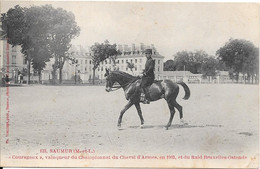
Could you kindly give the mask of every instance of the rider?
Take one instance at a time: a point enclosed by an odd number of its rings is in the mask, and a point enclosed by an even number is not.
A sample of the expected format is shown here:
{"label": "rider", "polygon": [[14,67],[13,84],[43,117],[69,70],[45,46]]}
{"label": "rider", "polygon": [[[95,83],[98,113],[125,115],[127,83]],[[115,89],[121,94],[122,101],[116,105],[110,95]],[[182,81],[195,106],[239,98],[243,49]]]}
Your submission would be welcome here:
{"label": "rider", "polygon": [[149,104],[149,100],[147,100],[148,96],[148,91],[147,87],[151,85],[153,82],[155,77],[154,74],[155,61],[153,60],[151,56],[152,56],[152,49],[146,49],[145,51],[145,55],[147,59],[145,66],[145,68],[143,72],[142,80],[140,85],[141,89],[141,94],[140,101],[144,103]]}

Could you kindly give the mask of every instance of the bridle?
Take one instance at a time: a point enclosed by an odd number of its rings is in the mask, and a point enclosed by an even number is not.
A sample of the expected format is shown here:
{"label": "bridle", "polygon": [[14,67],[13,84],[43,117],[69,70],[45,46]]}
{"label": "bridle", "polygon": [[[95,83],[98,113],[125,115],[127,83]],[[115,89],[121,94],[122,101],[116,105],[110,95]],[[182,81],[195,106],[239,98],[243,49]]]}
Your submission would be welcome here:
{"label": "bridle", "polygon": [[[123,85],[120,85],[114,86],[114,83],[110,88],[114,89],[112,88],[115,88],[115,90],[111,90],[111,91],[115,91],[121,89],[119,88],[124,88],[133,83],[135,80],[133,80]],[[107,78],[113,78],[112,75],[112,73],[109,73],[107,76]]]}

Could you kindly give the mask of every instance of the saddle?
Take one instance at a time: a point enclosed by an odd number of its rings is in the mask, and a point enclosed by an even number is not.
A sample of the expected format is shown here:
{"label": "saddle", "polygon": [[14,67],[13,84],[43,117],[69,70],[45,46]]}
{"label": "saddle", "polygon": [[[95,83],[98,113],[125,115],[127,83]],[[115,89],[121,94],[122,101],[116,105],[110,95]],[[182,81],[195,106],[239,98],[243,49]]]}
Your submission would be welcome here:
{"label": "saddle", "polygon": [[142,92],[141,90],[140,101],[145,104],[149,104],[151,100],[150,91],[149,93],[149,89],[153,84],[163,81],[161,80],[154,80],[152,84],[148,86],[146,86],[144,90],[146,90],[146,92],[144,91]]}

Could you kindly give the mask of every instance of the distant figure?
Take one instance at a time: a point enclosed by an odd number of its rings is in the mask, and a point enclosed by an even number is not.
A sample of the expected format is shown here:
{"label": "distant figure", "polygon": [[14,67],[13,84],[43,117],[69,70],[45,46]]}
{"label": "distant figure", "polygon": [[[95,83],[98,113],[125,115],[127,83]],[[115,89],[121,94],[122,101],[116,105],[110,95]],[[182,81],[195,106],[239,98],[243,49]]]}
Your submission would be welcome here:
{"label": "distant figure", "polygon": [[9,84],[10,79],[9,78],[8,74],[6,74],[5,79],[6,84]]}
{"label": "distant figure", "polygon": [[23,74],[20,74],[20,83],[23,84]]}

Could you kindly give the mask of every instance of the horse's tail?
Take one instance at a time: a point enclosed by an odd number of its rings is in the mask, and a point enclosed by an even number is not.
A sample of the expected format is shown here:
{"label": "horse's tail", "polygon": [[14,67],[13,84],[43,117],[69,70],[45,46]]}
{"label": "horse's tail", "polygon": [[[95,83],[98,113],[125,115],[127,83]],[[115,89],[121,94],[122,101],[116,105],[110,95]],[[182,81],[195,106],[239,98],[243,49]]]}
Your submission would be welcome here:
{"label": "horse's tail", "polygon": [[190,90],[188,86],[183,82],[177,82],[177,84],[179,84],[183,87],[185,92],[185,96],[183,98],[184,100],[188,100],[190,96]]}

